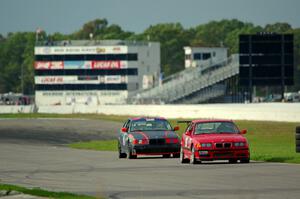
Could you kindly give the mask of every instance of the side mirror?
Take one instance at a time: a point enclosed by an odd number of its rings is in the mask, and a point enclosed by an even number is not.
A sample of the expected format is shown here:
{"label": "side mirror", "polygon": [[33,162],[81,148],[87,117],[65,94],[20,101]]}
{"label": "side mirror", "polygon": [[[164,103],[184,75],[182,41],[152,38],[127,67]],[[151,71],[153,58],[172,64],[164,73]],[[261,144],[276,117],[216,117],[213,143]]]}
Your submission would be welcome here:
{"label": "side mirror", "polygon": [[121,128],[121,132],[125,133],[129,130],[127,128],[123,127]]}
{"label": "side mirror", "polygon": [[247,132],[247,130],[245,129],[243,130],[242,131],[241,129],[240,134],[246,134]]}
{"label": "side mirror", "polygon": [[180,129],[179,126],[175,126],[173,130],[176,131],[178,131]]}

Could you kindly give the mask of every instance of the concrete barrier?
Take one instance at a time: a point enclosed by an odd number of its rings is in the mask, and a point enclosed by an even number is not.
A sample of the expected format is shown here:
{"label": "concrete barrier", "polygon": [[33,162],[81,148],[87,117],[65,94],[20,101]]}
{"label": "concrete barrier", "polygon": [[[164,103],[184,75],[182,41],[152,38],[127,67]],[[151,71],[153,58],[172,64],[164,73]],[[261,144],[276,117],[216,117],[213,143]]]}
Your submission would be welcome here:
{"label": "concrete barrier", "polygon": [[[40,106],[37,110],[38,113],[53,113],[62,114],[85,113],[95,114],[118,115],[147,116],[160,116],[168,118],[217,118],[222,119],[245,120],[272,121],[300,122],[300,103],[259,103],[255,104],[212,104],[190,105],[108,105],[94,106],[82,105],[60,106]],[[32,113],[36,111],[35,107],[33,105],[29,106],[0,106],[0,113]]]}
{"label": "concrete barrier", "polygon": [[168,118],[217,118],[239,120],[247,120],[270,121],[300,122],[300,103],[259,103],[255,104],[212,104],[190,105],[111,105],[91,106],[83,105],[61,106],[41,106],[38,110],[39,113],[56,113],[61,114],[84,113],[88,113],[112,115],[152,116],[160,116]]}

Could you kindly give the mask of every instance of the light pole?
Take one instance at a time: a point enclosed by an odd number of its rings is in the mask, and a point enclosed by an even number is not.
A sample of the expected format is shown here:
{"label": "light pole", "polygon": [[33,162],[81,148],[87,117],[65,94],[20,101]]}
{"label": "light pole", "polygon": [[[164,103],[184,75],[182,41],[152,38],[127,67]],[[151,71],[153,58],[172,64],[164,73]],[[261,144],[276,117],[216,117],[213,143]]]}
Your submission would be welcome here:
{"label": "light pole", "polygon": [[24,77],[23,79],[24,75],[24,71],[23,66],[24,66],[22,62],[21,67],[21,91],[23,96],[24,94]]}

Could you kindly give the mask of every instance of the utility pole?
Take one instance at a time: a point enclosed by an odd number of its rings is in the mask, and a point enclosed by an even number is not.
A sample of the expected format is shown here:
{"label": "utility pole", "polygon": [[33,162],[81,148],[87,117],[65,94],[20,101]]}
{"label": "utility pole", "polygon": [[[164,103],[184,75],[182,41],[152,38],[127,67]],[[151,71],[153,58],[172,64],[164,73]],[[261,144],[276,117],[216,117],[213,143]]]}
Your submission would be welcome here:
{"label": "utility pole", "polygon": [[24,95],[24,75],[23,62],[21,65],[21,87],[22,95]]}

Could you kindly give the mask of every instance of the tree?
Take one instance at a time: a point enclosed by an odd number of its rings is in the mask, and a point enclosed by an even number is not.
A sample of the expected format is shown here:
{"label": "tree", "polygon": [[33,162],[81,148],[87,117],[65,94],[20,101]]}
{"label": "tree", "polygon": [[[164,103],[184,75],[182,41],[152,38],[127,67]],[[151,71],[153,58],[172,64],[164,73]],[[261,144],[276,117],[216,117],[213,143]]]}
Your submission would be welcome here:
{"label": "tree", "polygon": [[145,40],[154,41],[160,42],[161,46],[161,58],[162,72],[167,76],[176,72],[183,69],[184,65],[184,56],[183,47],[189,44],[189,38],[185,36],[187,34],[180,23],[167,23],[163,24],[159,24],[151,26],[144,31],[141,35],[137,37],[141,40]]}
{"label": "tree", "polygon": [[94,37],[98,36],[99,35],[104,31],[108,24],[108,22],[105,18],[103,19],[96,19],[92,21],[90,21],[84,24],[81,30],[80,30],[74,34],[74,39],[89,39],[90,34],[92,33]]}
{"label": "tree", "polygon": [[264,29],[264,31],[269,32],[284,33],[285,33],[292,30],[292,28],[290,24],[286,23],[275,23],[273,24],[267,24]]}

